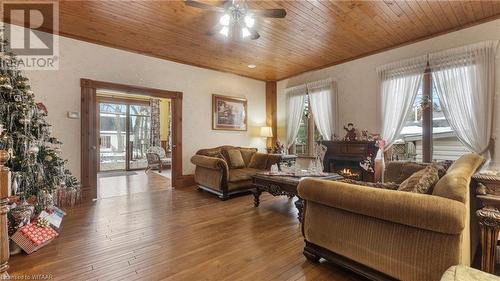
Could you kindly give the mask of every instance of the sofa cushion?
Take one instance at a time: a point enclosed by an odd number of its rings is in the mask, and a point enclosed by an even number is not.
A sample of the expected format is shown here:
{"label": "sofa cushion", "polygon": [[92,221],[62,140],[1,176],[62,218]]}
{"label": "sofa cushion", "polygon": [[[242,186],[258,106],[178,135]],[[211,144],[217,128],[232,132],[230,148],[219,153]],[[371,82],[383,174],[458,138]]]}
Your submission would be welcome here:
{"label": "sofa cushion", "polygon": [[252,158],[252,157],[257,151],[257,149],[253,148],[241,148],[240,151],[245,164],[245,167],[248,167]]}
{"label": "sofa cushion", "polygon": [[248,167],[262,170],[265,170],[267,166],[268,156],[267,154],[263,153],[256,153],[253,155]]}
{"label": "sofa cushion", "polygon": [[235,169],[244,168],[245,166],[245,164],[241,153],[239,149],[229,149],[231,150],[227,150],[227,152],[229,159],[231,169]]}
{"label": "sofa cushion", "polygon": [[407,179],[400,184],[398,190],[403,191],[418,193],[424,194],[431,193],[432,189],[439,179],[438,171],[435,165],[430,165],[421,170],[416,172]]}
{"label": "sofa cushion", "polygon": [[461,157],[451,165],[445,176],[438,181],[433,191],[433,195],[443,197],[461,202],[466,203],[469,186],[471,177],[484,162],[484,158],[477,154],[466,154]]}
{"label": "sofa cushion", "polygon": [[398,184],[391,182],[382,183],[378,182],[374,183],[372,182],[368,182],[358,181],[350,179],[346,179],[341,181],[343,182],[358,185],[376,188],[388,189],[392,190],[396,190],[399,188],[399,184]]}
{"label": "sofa cushion", "polygon": [[388,163],[385,168],[384,181],[400,184],[416,172],[424,169],[428,164],[412,162],[393,161]]}
{"label": "sofa cushion", "polygon": [[242,181],[251,180],[251,176],[255,175],[256,173],[260,171],[260,170],[252,168],[244,168],[240,169],[234,169],[230,170],[229,177],[229,182],[235,183],[234,182]]}

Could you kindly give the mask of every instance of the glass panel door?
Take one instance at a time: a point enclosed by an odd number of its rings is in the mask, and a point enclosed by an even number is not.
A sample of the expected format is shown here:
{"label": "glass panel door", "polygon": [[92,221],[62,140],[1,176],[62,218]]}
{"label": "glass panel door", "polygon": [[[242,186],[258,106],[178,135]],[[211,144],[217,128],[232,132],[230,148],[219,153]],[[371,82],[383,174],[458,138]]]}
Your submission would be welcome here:
{"label": "glass panel door", "polygon": [[131,105],[129,107],[129,153],[128,157],[129,161],[129,169],[143,169],[147,167],[146,152],[150,146],[151,130],[151,110],[150,106],[142,105]]}
{"label": "glass panel door", "polygon": [[100,142],[99,152],[100,162],[99,171],[126,170],[126,151],[127,147],[126,142],[126,129],[127,105],[122,104],[104,103],[100,103],[99,106]]}

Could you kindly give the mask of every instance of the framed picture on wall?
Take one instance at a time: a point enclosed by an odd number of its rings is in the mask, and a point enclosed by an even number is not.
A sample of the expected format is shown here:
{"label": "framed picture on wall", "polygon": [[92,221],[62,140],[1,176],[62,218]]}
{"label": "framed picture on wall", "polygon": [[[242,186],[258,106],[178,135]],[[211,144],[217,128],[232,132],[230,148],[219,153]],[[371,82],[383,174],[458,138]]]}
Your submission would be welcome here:
{"label": "framed picture on wall", "polygon": [[245,131],[247,130],[247,100],[244,98],[239,98],[212,94],[212,130],[222,130]]}

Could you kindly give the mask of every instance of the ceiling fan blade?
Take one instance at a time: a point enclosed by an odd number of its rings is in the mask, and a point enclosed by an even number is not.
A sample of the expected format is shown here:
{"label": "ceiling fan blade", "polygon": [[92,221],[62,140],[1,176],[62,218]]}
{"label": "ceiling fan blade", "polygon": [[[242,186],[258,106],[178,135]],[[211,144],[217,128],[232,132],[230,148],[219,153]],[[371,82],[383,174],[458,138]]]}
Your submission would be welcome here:
{"label": "ceiling fan blade", "polygon": [[258,16],[272,18],[284,18],[286,15],[287,14],[285,9],[265,9],[263,10],[251,10],[252,13]]}
{"label": "ceiling fan blade", "polygon": [[224,12],[224,8],[222,7],[215,6],[200,2],[192,0],[185,0],[185,5],[193,7],[211,11],[220,12]]}

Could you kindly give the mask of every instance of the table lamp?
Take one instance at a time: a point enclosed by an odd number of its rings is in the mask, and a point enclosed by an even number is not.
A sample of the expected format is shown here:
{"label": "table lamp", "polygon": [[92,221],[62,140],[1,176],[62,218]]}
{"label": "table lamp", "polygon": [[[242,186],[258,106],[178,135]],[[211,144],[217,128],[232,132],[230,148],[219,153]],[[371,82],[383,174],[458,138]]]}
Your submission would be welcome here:
{"label": "table lamp", "polygon": [[267,127],[261,127],[260,134],[261,137],[265,137],[266,139],[266,148],[268,153],[271,153],[272,151],[272,141],[269,140],[273,137],[272,129],[273,128],[265,126]]}

